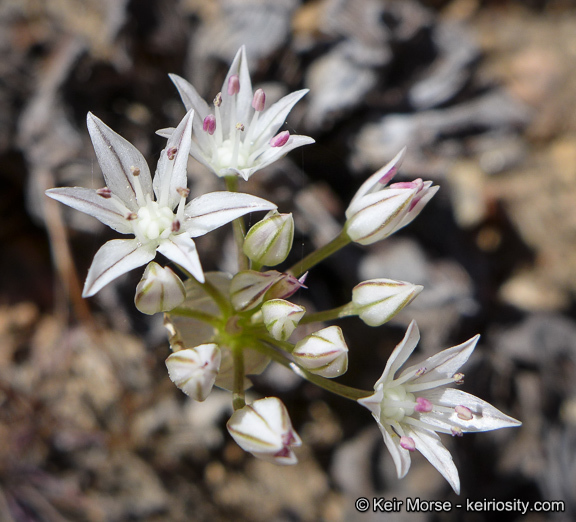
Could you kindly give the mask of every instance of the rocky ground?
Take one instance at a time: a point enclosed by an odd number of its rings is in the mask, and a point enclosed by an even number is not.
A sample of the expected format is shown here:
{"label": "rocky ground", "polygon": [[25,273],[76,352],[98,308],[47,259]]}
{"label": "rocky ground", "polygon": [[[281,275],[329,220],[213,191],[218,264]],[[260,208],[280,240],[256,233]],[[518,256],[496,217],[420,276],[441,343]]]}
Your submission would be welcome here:
{"label": "rocky ground", "polygon": [[[576,7],[569,1],[395,0],[97,0],[3,0],[0,6],[0,239],[0,521],[360,521],[383,520],[383,514],[355,512],[356,497],[421,498],[436,500],[563,500],[564,513],[471,513],[459,508],[445,513],[390,513],[385,520],[572,520],[576,513],[576,204]],[[84,301],[79,291],[94,252],[111,234],[95,220],[52,203],[42,194],[46,188],[63,185],[101,186],[101,178],[84,122],[90,110],[138,147],[154,165],[163,142],[154,132],[177,122],[184,112],[167,73],[185,75],[210,100],[218,90],[229,63],[241,44],[246,44],[254,83],[264,85],[270,100],[303,86],[312,90],[291,114],[287,127],[318,141],[250,179],[245,190],[271,199],[296,216],[297,239],[292,261],[336,235],[348,201],[361,181],[407,144],[409,150],[400,175],[434,180],[442,189],[414,224],[380,245],[350,247],[312,273],[303,300],[318,308],[343,304],[359,279],[391,277],[425,285],[425,291],[390,325],[370,330],[354,318],[342,322],[351,351],[350,369],[343,382],[370,389],[409,321],[415,317],[422,331],[421,357],[481,333],[480,345],[467,367],[465,387],[523,422],[522,428],[447,440],[461,474],[463,492],[458,498],[431,465],[416,457],[408,477],[398,481],[376,425],[366,410],[320,391],[272,367],[258,379],[255,393],[282,397],[304,442],[297,467],[276,468],[241,452],[223,427],[231,411],[228,393],[216,390],[205,403],[191,403],[168,379],[163,361],[170,352],[161,319],[143,317],[134,310],[133,292],[140,275],[134,273]],[[198,241],[205,269],[230,267],[227,229]],[[193,194],[219,189],[218,180],[190,161]]]}

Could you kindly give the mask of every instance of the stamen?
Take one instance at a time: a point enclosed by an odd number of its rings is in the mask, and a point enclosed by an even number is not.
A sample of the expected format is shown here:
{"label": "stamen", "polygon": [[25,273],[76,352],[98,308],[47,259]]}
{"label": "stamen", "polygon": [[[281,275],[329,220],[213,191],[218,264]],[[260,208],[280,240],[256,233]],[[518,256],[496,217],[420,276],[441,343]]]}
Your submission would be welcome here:
{"label": "stamen", "polygon": [[184,198],[187,198],[191,190],[186,187],[178,187],[176,190],[179,195]]}
{"label": "stamen", "polygon": [[241,123],[236,123],[235,128],[236,132],[231,131],[233,142],[232,167],[238,168],[238,159],[239,147],[241,139],[240,138],[239,133],[244,131],[244,125]]}
{"label": "stamen", "polygon": [[211,114],[207,116],[206,117],[203,122],[203,131],[208,133],[209,135],[213,135],[215,131],[216,127],[216,119],[214,115]]}
{"label": "stamen", "polygon": [[453,379],[456,384],[460,385],[464,383],[464,374],[462,373],[457,373],[453,375]]}
{"label": "stamen", "polygon": [[434,425],[412,417],[407,416],[401,421],[405,424],[424,429],[431,431],[435,431],[440,433],[451,434],[451,430]]}
{"label": "stamen", "polygon": [[132,185],[134,189],[137,201],[140,207],[144,206],[146,203],[146,199],[139,180],[140,173],[140,169],[134,165],[130,167],[131,172],[134,177],[134,181]]}
{"label": "stamen", "polygon": [[104,188],[97,189],[96,192],[97,194],[105,199],[110,199],[112,196],[112,191],[107,187],[102,187]]}
{"label": "stamen", "polygon": [[264,91],[260,88],[255,91],[254,96],[253,94],[252,107],[256,110],[254,111],[260,112],[264,110],[265,104],[265,95]]}
{"label": "stamen", "polygon": [[177,219],[172,222],[171,231],[174,233],[178,232],[180,230],[181,226],[181,224],[179,220]]}
{"label": "stamen", "polygon": [[175,157],[178,151],[177,147],[172,147],[168,149],[166,153],[169,160],[174,160]]}
{"label": "stamen", "polygon": [[126,217],[127,220],[130,221],[136,220],[138,218],[138,214],[137,213],[131,212]]}
{"label": "stamen", "polygon": [[414,439],[410,437],[409,437],[404,436],[400,437],[400,446],[404,449],[405,449],[409,451],[415,451],[416,448]]}
{"label": "stamen", "polygon": [[222,96],[219,92],[214,99],[216,126],[215,134],[216,136],[216,141],[218,148],[222,143],[223,138],[222,129],[222,120],[220,111],[220,107],[222,103]]}
{"label": "stamen", "polygon": [[422,413],[427,413],[432,411],[433,407],[433,405],[431,401],[423,397],[417,397],[416,400],[416,405],[414,408],[415,411]]}
{"label": "stamen", "polygon": [[186,203],[186,199],[191,191],[185,187],[177,187],[177,192],[181,197],[180,201],[178,205],[176,216],[178,223],[179,228],[181,223],[184,219],[184,212]]}
{"label": "stamen", "polygon": [[461,437],[463,436],[463,430],[458,427],[453,427],[451,428],[452,434],[452,436]]}
{"label": "stamen", "polygon": [[463,405],[458,405],[454,409],[459,419],[466,421],[472,420],[473,416],[472,411],[467,407]]}
{"label": "stamen", "polygon": [[281,132],[272,138],[270,140],[269,144],[273,147],[281,147],[286,144],[290,137],[290,133],[286,130]]}

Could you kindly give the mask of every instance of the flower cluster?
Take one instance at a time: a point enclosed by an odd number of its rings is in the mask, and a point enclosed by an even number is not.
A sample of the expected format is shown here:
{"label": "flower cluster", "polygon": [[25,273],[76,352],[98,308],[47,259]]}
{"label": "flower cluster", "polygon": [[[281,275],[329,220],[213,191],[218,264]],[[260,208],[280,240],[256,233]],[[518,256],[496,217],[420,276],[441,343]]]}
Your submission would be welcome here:
{"label": "flower cluster", "polygon": [[[327,257],[352,242],[367,245],[386,238],[415,219],[439,188],[430,181],[393,182],[405,150],[362,184],[348,206],[340,235],[284,271],[274,270],[288,258],[294,238],[294,221],[291,214],[279,213],[276,204],[238,190],[238,179],[246,179],[295,148],[312,143],[314,139],[279,130],[293,106],[306,94],[305,90],[292,93],[267,108],[264,90],[253,91],[244,48],[240,49],[211,108],[187,81],[175,75],[170,75],[188,112],[176,127],[157,131],[168,139],[159,159],[154,179],[140,151],[90,113],[87,117],[88,128],[106,185],[98,190],[77,187],[50,189],[47,195],[71,207],[92,215],[121,234],[131,234],[134,238],[110,240],[99,249],[87,274],[83,296],[91,296],[122,274],[147,264],[135,294],[135,306],[145,314],[164,313],[172,354],[165,360],[170,380],[193,400],[205,401],[214,386],[232,391],[233,413],[226,426],[230,434],[242,448],[256,457],[279,464],[293,464],[298,460],[294,451],[301,443],[284,405],[277,397],[264,397],[247,404],[245,390],[253,385],[249,376],[259,374],[274,360],[306,380],[368,408],[376,420],[401,478],[409,471],[411,451],[418,450],[439,470],[456,492],[460,492],[458,474],[448,450],[441,444],[438,432],[460,437],[464,432],[493,430],[520,424],[482,400],[449,386],[463,381],[459,369],[472,353],[479,336],[441,352],[420,364],[400,371],[420,339],[416,323],[411,323],[402,342],[397,346],[373,392],[343,385],[333,380],[347,372],[350,351],[341,327],[324,323],[353,315],[374,328],[388,322],[423,291],[422,286],[383,278],[360,282],[352,291],[349,302],[334,309],[310,313],[289,298],[305,287],[308,271]],[[237,273],[204,272],[193,239],[232,222],[239,262]],[[227,190],[209,193],[188,201],[187,164],[190,155],[225,180]],[[267,213],[246,232],[243,216],[256,212]],[[290,340],[300,325],[318,324],[310,335]],[[162,266],[153,260],[159,251],[172,266]]]}

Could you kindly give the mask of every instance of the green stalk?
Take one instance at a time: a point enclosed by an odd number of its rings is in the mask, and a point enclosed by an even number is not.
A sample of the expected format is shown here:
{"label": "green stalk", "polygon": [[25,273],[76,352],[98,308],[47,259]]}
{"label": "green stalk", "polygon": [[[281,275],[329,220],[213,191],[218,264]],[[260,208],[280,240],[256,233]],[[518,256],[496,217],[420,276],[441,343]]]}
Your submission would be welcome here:
{"label": "green stalk", "polygon": [[307,314],[302,318],[299,324],[307,324],[315,322],[328,321],[340,318],[345,317],[356,315],[354,311],[354,306],[352,302],[347,303],[347,304],[328,310]]}
{"label": "green stalk", "polygon": [[[243,254],[243,245],[246,232],[245,225],[243,217],[239,217],[233,220],[233,233],[237,248],[237,253],[238,271],[248,270],[250,266],[248,258]],[[227,190],[230,192],[238,192],[238,180],[237,176],[226,176],[225,179]]]}
{"label": "green stalk", "polygon": [[343,229],[340,234],[328,243],[308,255],[304,258],[293,265],[287,272],[292,274],[297,278],[306,272],[311,268],[325,259],[351,242],[351,240]]}
{"label": "green stalk", "polygon": [[168,312],[168,315],[184,317],[190,318],[197,319],[213,326],[218,327],[221,323],[221,319],[210,314],[196,310],[185,308],[177,307]]}
{"label": "green stalk", "polygon": [[242,348],[232,347],[231,349],[233,357],[234,369],[233,396],[233,407],[234,411],[241,409],[246,405],[245,401],[244,382],[244,354]]}
{"label": "green stalk", "polygon": [[345,398],[356,401],[356,400],[373,395],[374,391],[369,391],[357,389],[314,374],[304,369],[296,363],[289,360],[281,353],[264,342],[254,343],[253,347],[277,362],[288,368],[302,378],[330,392]]}

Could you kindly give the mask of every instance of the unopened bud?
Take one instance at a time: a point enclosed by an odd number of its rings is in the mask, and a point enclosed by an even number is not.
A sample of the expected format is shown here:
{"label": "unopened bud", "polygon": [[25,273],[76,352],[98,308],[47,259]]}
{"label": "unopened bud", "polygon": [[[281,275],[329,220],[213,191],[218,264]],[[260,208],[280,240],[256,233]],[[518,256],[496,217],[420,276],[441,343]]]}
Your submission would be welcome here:
{"label": "unopened bud", "polygon": [[295,360],[299,365],[312,373],[325,377],[330,378],[338,377],[346,372],[348,364],[348,349],[341,330],[339,326],[330,326],[312,334],[297,343],[292,353]]}
{"label": "unopened bud", "polygon": [[208,396],[213,386],[219,371],[221,360],[221,351],[217,344],[210,343],[200,345],[194,348],[180,350],[169,356],[166,360],[166,364],[170,379],[186,394],[195,400],[202,401]]}
{"label": "unopened bud", "polygon": [[262,306],[263,322],[271,336],[275,339],[285,341],[289,338],[305,313],[305,308],[285,300],[279,299],[273,299],[265,302]]}
{"label": "unopened bud", "polygon": [[292,247],[294,232],[294,222],[291,214],[280,214],[276,211],[272,211],[249,230],[246,236],[243,247],[244,254],[252,260],[262,265],[270,266],[274,266],[284,261],[288,255]]}
{"label": "unopened bud", "polygon": [[234,412],[227,424],[227,428],[230,434],[241,448],[260,459],[277,464],[288,465],[297,463],[297,459],[293,452],[293,448],[301,445],[301,439],[293,428],[286,407],[277,397],[268,397],[254,402]]}
{"label": "unopened bud", "polygon": [[407,305],[422,291],[423,287],[406,282],[398,281],[387,279],[375,279],[362,282],[353,289],[352,294],[353,310],[368,326],[379,326],[388,321]]}
{"label": "unopened bud", "polygon": [[169,311],[180,305],[185,299],[186,295],[186,291],[182,282],[175,272],[168,267],[163,267],[154,262],[150,262],[146,268],[142,277],[136,288],[135,303],[136,307],[143,313],[150,315],[160,312],[164,312]]}

